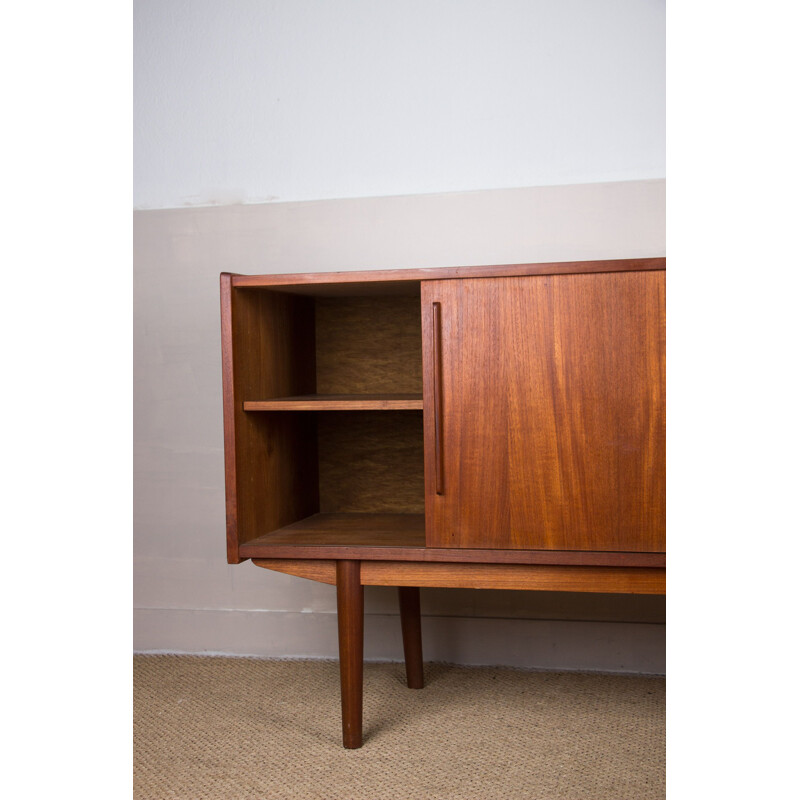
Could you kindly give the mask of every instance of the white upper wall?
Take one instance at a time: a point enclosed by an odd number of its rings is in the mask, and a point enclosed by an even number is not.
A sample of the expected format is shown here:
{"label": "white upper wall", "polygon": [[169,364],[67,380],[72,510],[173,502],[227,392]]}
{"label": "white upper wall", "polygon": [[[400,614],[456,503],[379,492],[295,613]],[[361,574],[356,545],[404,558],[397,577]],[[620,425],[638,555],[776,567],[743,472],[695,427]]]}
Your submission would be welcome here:
{"label": "white upper wall", "polygon": [[134,208],[154,208],[397,195],[661,178],[665,176],[665,0],[230,0],[134,0]]}

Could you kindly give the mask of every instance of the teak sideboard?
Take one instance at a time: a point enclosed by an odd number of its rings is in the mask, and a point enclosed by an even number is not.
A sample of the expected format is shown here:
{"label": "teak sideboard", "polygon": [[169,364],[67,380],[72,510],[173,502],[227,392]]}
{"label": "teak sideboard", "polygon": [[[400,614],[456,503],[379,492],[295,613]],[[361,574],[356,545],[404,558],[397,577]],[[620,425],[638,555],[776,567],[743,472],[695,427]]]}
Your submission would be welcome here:
{"label": "teak sideboard", "polygon": [[498,266],[259,276],[221,274],[222,346],[228,562],[251,561],[261,567],[336,585],[337,597],[344,747],[362,746],[363,585],[397,586],[408,687],[423,687],[419,587],[467,587],[579,592],[664,594],[665,582],[665,258]]}

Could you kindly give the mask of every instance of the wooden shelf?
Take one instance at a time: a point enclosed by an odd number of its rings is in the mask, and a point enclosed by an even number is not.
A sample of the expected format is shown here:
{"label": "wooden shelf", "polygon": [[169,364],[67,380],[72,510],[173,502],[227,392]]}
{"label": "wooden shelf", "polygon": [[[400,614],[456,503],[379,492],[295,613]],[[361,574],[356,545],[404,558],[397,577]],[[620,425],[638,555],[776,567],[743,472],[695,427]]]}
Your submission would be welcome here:
{"label": "wooden shelf", "polygon": [[338,410],[342,411],[359,410],[421,410],[423,406],[422,393],[418,394],[378,394],[348,395],[342,394],[306,395],[259,400],[243,401],[243,411],[323,411]]}
{"label": "wooden shelf", "polygon": [[376,561],[473,562],[477,563],[632,567],[664,569],[665,554],[656,553],[475,549],[425,547],[425,519],[423,514],[373,513],[318,513],[239,545],[238,557],[257,559],[354,559]]}
{"label": "wooden shelf", "polygon": [[359,550],[377,548],[425,548],[425,522],[423,514],[361,513],[318,513],[240,545],[240,557],[268,557],[280,551],[290,555],[296,550],[310,549],[318,554],[324,551],[334,557],[344,549],[355,548]]}

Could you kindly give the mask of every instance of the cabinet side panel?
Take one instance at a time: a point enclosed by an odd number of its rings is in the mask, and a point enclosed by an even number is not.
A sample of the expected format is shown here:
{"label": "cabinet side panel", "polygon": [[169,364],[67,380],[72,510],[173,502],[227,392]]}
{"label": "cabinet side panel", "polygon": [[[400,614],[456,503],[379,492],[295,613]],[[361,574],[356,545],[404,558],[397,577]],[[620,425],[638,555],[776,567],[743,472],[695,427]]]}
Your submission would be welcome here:
{"label": "cabinet side panel", "polygon": [[232,298],[231,274],[221,273],[220,280],[221,331],[222,367],[223,420],[224,428],[224,459],[226,510],[226,537],[228,562],[234,564],[241,561],[238,555],[238,507],[236,487],[235,418],[234,403],[233,358]]}
{"label": "cabinet side panel", "polygon": [[[426,500],[428,515],[427,544],[440,547],[659,552],[665,550],[664,453],[664,272],[629,272],[434,282],[423,288],[423,324],[427,329],[425,303],[441,304],[441,392],[444,493],[436,494],[432,477],[433,425],[426,424]],[[434,357],[425,331],[426,382]],[[426,423],[433,403],[427,381],[425,393]]]}
{"label": "cabinet side panel", "polygon": [[237,545],[317,512],[319,508],[315,419],[313,415],[296,412],[244,412],[243,401],[313,393],[315,388],[314,321],[313,301],[308,298],[262,290],[234,290],[232,299],[233,361],[233,413],[235,433],[235,461],[237,513]]}

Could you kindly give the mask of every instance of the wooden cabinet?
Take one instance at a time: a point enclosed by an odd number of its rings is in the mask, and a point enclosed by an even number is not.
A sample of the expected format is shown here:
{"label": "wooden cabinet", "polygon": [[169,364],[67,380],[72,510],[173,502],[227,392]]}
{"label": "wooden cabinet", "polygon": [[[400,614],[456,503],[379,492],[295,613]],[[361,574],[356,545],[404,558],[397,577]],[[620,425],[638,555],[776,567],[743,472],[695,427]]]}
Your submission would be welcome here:
{"label": "wooden cabinet", "polygon": [[221,276],[223,375],[228,558],[336,585],[339,602],[344,744],[360,747],[363,585],[398,585],[409,687],[423,686],[418,586],[656,593],[664,592],[665,508],[664,425],[664,259],[308,275]]}

